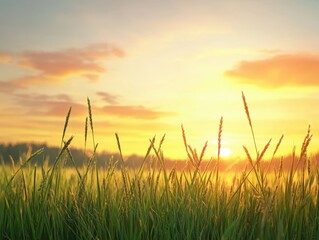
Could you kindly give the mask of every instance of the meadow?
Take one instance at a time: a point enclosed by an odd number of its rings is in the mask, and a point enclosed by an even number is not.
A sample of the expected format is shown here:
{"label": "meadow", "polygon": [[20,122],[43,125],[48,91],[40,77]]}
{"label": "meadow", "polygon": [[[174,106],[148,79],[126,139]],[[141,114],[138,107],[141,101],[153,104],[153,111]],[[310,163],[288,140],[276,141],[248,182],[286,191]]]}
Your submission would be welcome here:
{"label": "meadow", "polygon": [[[88,98],[88,116],[85,126],[85,143],[88,134],[92,134],[94,150],[83,167],[78,167],[69,149],[73,138],[65,139],[71,108],[67,115],[61,140],[61,149],[52,165],[48,165],[43,162],[33,162],[34,158],[41,156],[43,149],[38,149],[22,154],[18,165],[13,159],[11,167],[3,162],[0,172],[0,235],[2,239],[319,239],[319,169],[308,156],[307,150],[312,137],[309,126],[299,153],[293,153],[290,170],[284,170],[281,165],[273,169],[263,167],[264,155],[269,149],[270,140],[262,149],[258,149],[255,142],[255,137],[247,103],[243,93],[242,98],[255,147],[253,155],[244,145],[247,161],[247,168],[242,172],[233,174],[231,180],[226,174],[219,171],[220,154],[223,124],[223,118],[220,119],[218,134],[218,152],[213,169],[201,167],[207,144],[198,152],[187,143],[187,136],[182,125],[181,140],[184,144],[190,167],[184,169],[166,168],[162,146],[165,136],[159,140],[150,138],[150,143],[141,166],[135,170],[125,167],[119,135],[115,134],[120,156],[102,168],[97,167],[96,149],[91,106]],[[282,141],[283,135],[278,142],[272,155],[273,160]],[[72,169],[64,167],[66,161],[74,164]],[[151,161],[156,165],[146,164]]]}

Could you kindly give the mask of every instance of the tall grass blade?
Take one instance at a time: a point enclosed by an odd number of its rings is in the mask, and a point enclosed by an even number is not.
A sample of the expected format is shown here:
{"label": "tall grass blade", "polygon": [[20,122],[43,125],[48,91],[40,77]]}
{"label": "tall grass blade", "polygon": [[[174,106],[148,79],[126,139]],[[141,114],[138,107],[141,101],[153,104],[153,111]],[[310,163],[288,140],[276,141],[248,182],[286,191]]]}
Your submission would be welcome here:
{"label": "tall grass blade", "polygon": [[91,131],[93,143],[93,147],[95,147],[94,131],[93,124],[92,112],[90,100],[91,99],[87,98],[88,110],[89,114],[89,118]]}
{"label": "tall grass blade", "polygon": [[53,179],[53,176],[55,172],[59,162],[61,159],[64,153],[71,143],[73,139],[73,136],[71,136],[68,141],[65,142],[63,147],[60,151],[54,162],[52,167],[50,168],[48,172],[49,172],[48,180],[45,191],[45,199],[48,195],[49,191],[51,188],[52,183]]}
{"label": "tall grass blade", "polygon": [[189,159],[194,166],[194,160],[191,156],[188,149],[189,146],[187,142],[185,131],[183,125],[181,125],[182,133],[183,140],[184,146],[188,157],[188,161]]}
{"label": "tall grass blade", "polygon": [[266,175],[269,171],[270,167],[272,164],[275,156],[284,137],[284,134],[282,134],[276,145],[276,146],[272,155],[272,157],[268,165],[266,172]]}
{"label": "tall grass blade", "polygon": [[88,128],[88,117],[86,117],[85,124],[85,131],[84,135],[85,139],[84,144],[84,154],[86,151],[87,142]]}
{"label": "tall grass blade", "polygon": [[216,173],[216,184],[218,183],[219,173],[220,156],[221,154],[221,140],[223,128],[223,117],[220,118],[220,119],[218,135],[218,142],[217,140],[218,146],[217,160]]}
{"label": "tall grass blade", "polygon": [[69,109],[66,117],[64,126],[61,140],[61,146],[59,147],[62,147],[64,140],[65,135],[67,128],[71,112],[72,108],[70,107]]}
{"label": "tall grass blade", "polygon": [[26,160],[25,160],[15,172],[7,183],[6,188],[7,189],[10,185],[13,180],[19,171],[24,167],[33,159],[37,156],[41,154],[41,152],[42,154],[44,149],[42,148],[40,149],[35,152]]}
{"label": "tall grass blade", "polygon": [[248,120],[252,135],[255,148],[257,158],[256,156],[257,159],[259,155],[259,153],[257,147],[254,131],[250,115],[248,105],[244,94],[242,91],[242,98],[244,105],[245,112]]}
{"label": "tall grass blade", "polygon": [[118,134],[119,133],[115,133],[116,138],[119,152],[120,156],[121,165],[120,163],[122,177],[124,186],[125,192],[127,199],[129,196],[128,190],[127,179],[125,169],[124,160],[121,147],[120,140]]}

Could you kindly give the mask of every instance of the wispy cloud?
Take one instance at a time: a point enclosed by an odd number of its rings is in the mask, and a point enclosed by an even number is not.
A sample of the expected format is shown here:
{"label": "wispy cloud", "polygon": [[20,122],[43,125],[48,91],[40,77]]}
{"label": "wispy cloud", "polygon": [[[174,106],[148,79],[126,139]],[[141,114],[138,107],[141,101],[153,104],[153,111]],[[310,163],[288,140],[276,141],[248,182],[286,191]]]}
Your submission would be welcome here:
{"label": "wispy cloud", "polygon": [[159,111],[147,108],[142,106],[118,105],[112,106],[105,106],[99,109],[99,113],[102,114],[108,115],[108,114],[117,116],[118,117],[134,118],[141,119],[157,119],[162,117],[169,116],[173,115],[173,113]]}
{"label": "wispy cloud", "polygon": [[103,44],[96,44],[81,48],[71,48],[54,51],[27,51],[16,53],[0,53],[0,63],[9,63],[18,67],[18,68],[29,69],[31,74],[10,80],[11,83],[7,87],[15,88],[24,87],[36,85],[60,82],[72,76],[80,76],[92,81],[98,81],[101,75],[106,73],[106,69],[103,65],[107,59],[111,57],[124,57],[124,52],[119,48],[105,43]]}
{"label": "wispy cloud", "polygon": [[[67,111],[69,107],[72,107],[72,116],[86,116],[87,112],[87,107],[85,103],[78,103],[72,100],[68,95],[62,94],[53,95],[39,94],[15,94],[15,99],[18,105],[19,106],[23,107],[27,114],[38,116],[62,117],[65,116]],[[174,115],[170,112],[165,112],[149,108],[143,106],[127,105],[120,105],[114,101],[117,98],[109,94],[110,98],[108,102],[108,105],[98,106],[93,103],[92,108],[94,115],[99,116],[113,116],[122,118],[143,119],[158,119],[164,117]],[[103,92],[102,95],[107,97],[108,93]]]}
{"label": "wispy cloud", "polygon": [[54,116],[61,117],[65,116],[67,111],[69,107],[72,107],[72,113],[74,116],[85,115],[87,110],[86,111],[86,106],[77,103],[72,100],[68,95],[64,94],[49,95],[45,94],[30,94],[26,93],[22,94],[17,94],[17,93],[13,95],[18,106],[23,107],[27,114],[40,117],[41,116]]}
{"label": "wispy cloud", "polygon": [[242,61],[233,69],[225,72],[225,76],[226,76],[240,83],[254,84],[262,87],[275,88],[286,86],[319,86],[319,55],[303,54],[293,54],[289,55],[277,55],[271,58],[261,60],[249,61]]}
{"label": "wispy cloud", "polygon": [[277,55],[282,53],[283,52],[279,49],[262,49],[258,51],[258,53],[272,55]]}
{"label": "wispy cloud", "polygon": [[21,77],[13,79],[14,80],[8,81],[10,82],[12,87],[15,88],[28,88],[26,87],[37,85],[49,83],[56,82],[56,78],[45,75],[26,75]]}
{"label": "wispy cloud", "polygon": [[117,101],[118,97],[109,93],[105,92],[97,92],[96,94],[101,97],[102,97],[103,101],[109,104],[117,104]]}
{"label": "wispy cloud", "polygon": [[10,54],[4,53],[5,52],[0,52],[0,63],[8,63],[11,59],[11,58]]}
{"label": "wispy cloud", "polygon": [[5,81],[0,81],[0,92],[10,93],[14,90],[15,86],[11,83],[13,82]]}
{"label": "wispy cloud", "polygon": [[82,48],[73,48],[50,52],[48,51],[27,51],[20,54],[18,58],[18,64],[25,67],[28,67],[46,76],[57,76],[62,77],[75,74],[100,74],[105,72],[105,69],[100,62],[111,56],[115,56],[120,57],[124,55],[123,51],[119,49],[108,44],[97,44]]}

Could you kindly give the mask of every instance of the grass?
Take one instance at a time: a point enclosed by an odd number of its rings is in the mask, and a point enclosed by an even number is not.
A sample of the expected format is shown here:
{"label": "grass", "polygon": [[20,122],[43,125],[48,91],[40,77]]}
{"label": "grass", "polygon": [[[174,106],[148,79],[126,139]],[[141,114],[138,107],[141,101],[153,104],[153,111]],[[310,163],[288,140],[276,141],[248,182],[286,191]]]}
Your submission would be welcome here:
{"label": "grass", "polygon": [[[142,164],[138,170],[126,169],[123,159],[119,135],[116,136],[120,157],[104,168],[97,168],[97,144],[92,136],[94,151],[83,168],[78,168],[69,149],[73,138],[65,139],[71,108],[67,114],[61,141],[61,149],[52,166],[47,166],[42,163],[33,163],[34,157],[42,154],[43,148],[33,153],[29,152],[21,156],[19,165],[6,166],[3,162],[0,174],[0,238],[5,239],[319,239],[319,174],[318,167],[310,162],[307,151],[312,136],[309,128],[302,145],[299,157],[294,154],[290,171],[283,171],[282,166],[273,173],[262,167],[263,157],[271,142],[267,142],[261,151],[257,147],[248,105],[244,94],[242,94],[245,112],[250,126],[257,157],[253,158],[247,147],[243,146],[247,156],[247,167],[245,171],[234,175],[232,181],[226,180],[226,175],[219,172],[220,153],[223,123],[221,117],[218,132],[218,150],[217,163],[213,171],[200,168],[207,145],[207,141],[199,153],[187,143],[186,133],[182,125],[182,137],[191,167],[180,171],[174,168],[170,170],[166,169],[162,146],[165,136],[158,142],[155,137],[151,139]],[[89,125],[92,135],[94,137],[92,111],[89,98],[88,101],[88,115],[85,126],[85,149]],[[74,169],[64,168],[65,161],[72,161]],[[281,136],[273,153],[273,159],[280,146],[283,136]],[[152,168],[145,163],[149,161],[158,162],[157,167]]]}

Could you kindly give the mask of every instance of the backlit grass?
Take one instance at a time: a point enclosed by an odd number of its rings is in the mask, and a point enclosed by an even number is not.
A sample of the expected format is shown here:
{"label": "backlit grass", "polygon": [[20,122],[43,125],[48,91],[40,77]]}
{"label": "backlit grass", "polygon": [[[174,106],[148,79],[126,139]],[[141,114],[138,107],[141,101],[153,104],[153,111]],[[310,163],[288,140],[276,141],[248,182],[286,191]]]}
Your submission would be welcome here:
{"label": "backlit grass", "polygon": [[[0,173],[0,234],[2,239],[317,239],[319,235],[319,220],[318,195],[319,173],[317,165],[313,164],[307,155],[307,149],[311,139],[310,127],[307,132],[299,154],[293,156],[290,171],[285,171],[280,167],[274,171],[262,167],[263,156],[268,149],[271,140],[260,150],[255,146],[256,158],[244,147],[247,157],[247,167],[243,173],[234,173],[229,180],[229,175],[219,172],[220,151],[218,151],[217,163],[213,171],[201,166],[207,144],[198,152],[187,143],[187,136],[183,127],[181,136],[191,167],[183,170],[166,168],[162,147],[165,136],[159,142],[154,138],[150,140],[150,144],[140,168],[136,170],[126,168],[121,151],[120,137],[116,133],[116,139],[119,151],[119,159],[113,159],[109,165],[99,169],[96,163],[103,160],[96,157],[97,145],[93,137],[94,150],[84,166],[79,168],[69,149],[73,138],[65,139],[69,117],[71,113],[71,108],[67,115],[61,141],[61,150],[51,167],[42,162],[34,163],[33,158],[42,154],[42,149],[27,153],[21,157],[19,164],[8,166],[3,163]],[[88,99],[88,116],[85,127],[85,147],[88,131],[94,136],[92,110]],[[247,103],[243,94],[244,106],[254,141],[255,137]],[[222,135],[223,119],[221,118],[218,133],[218,149],[220,149]],[[73,169],[63,167],[66,161],[73,163]],[[281,143],[282,137],[276,144],[274,156]],[[145,163],[150,161],[157,163],[152,166]]]}

